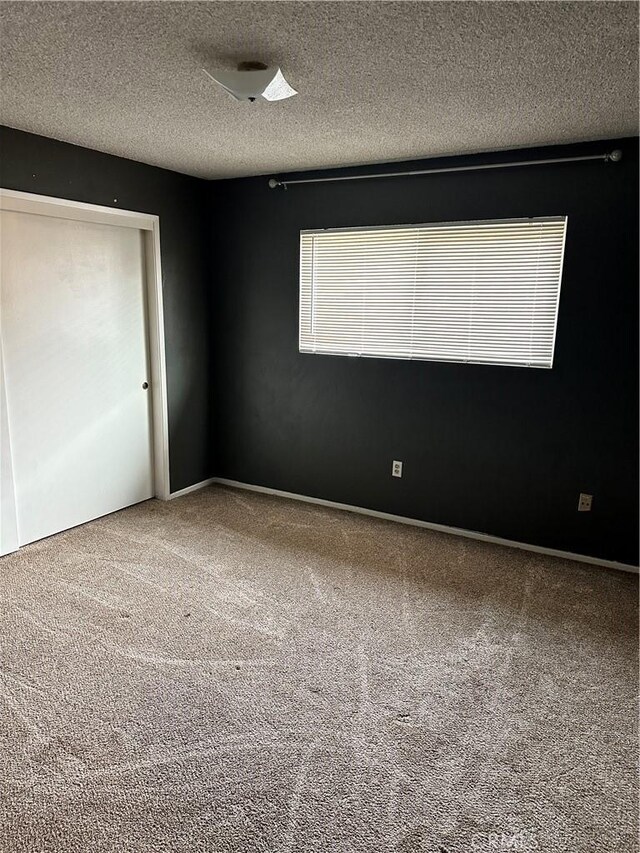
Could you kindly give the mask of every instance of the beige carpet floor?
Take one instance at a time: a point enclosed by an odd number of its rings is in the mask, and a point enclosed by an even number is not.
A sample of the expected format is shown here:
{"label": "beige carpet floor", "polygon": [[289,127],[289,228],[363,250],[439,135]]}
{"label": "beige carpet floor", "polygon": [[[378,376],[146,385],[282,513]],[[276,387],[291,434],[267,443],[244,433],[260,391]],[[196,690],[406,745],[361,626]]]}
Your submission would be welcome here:
{"label": "beige carpet floor", "polygon": [[37,543],[0,560],[0,772],[0,849],[14,853],[150,853],[154,851],[321,853],[475,853],[534,850],[556,853],[631,853],[637,849],[636,801],[637,577],[286,500],[215,487],[168,503],[148,502]]}

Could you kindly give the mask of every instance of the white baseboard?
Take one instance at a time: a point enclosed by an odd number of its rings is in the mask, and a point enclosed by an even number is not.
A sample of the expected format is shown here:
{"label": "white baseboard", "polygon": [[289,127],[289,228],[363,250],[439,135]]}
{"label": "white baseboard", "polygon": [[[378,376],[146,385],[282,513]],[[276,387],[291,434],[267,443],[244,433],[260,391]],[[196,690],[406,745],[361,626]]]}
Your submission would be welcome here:
{"label": "white baseboard", "polygon": [[215,478],[210,478],[184,488],[176,492],[169,493],[167,500],[178,498],[206,487],[218,481]]}
{"label": "white baseboard", "polygon": [[500,545],[603,567],[633,573],[639,573],[638,567],[618,562],[525,543],[518,542],[478,532],[396,515],[388,513],[289,492],[262,486],[249,484],[224,478],[215,477],[209,480],[171,496],[171,498],[211,483],[267,494],[374,517],[386,520],[425,528],[436,531]]}

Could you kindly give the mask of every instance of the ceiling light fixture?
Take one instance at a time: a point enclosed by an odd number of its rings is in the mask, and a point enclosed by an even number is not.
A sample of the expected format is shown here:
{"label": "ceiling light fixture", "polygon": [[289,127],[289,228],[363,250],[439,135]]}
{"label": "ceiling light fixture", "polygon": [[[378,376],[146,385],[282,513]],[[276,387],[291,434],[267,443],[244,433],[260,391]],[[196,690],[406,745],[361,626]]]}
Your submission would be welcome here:
{"label": "ceiling light fixture", "polygon": [[270,102],[282,100],[298,94],[286,81],[279,67],[275,66],[270,67],[258,62],[241,62],[236,71],[217,71],[213,74],[206,70],[202,69],[207,76],[221,87],[236,100],[252,102],[259,100]]}

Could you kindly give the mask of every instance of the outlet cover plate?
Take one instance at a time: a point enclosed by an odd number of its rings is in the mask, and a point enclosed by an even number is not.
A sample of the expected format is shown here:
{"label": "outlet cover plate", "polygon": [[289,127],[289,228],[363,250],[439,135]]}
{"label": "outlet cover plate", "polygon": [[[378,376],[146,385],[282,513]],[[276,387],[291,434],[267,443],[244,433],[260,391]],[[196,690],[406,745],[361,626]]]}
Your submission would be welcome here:
{"label": "outlet cover plate", "polygon": [[589,512],[592,508],[593,496],[589,494],[581,493],[579,494],[578,510],[580,512]]}

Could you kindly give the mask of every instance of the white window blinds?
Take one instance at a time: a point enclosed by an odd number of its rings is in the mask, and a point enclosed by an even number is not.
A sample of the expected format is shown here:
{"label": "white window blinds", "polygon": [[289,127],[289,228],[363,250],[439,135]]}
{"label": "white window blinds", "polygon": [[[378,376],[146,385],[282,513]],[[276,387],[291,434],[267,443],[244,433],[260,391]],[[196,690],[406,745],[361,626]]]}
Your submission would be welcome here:
{"label": "white window blinds", "polygon": [[535,219],[473,222],[363,229],[341,229],[300,232],[300,352],[392,358],[519,365],[550,368],[552,364],[567,220],[566,216]]}

